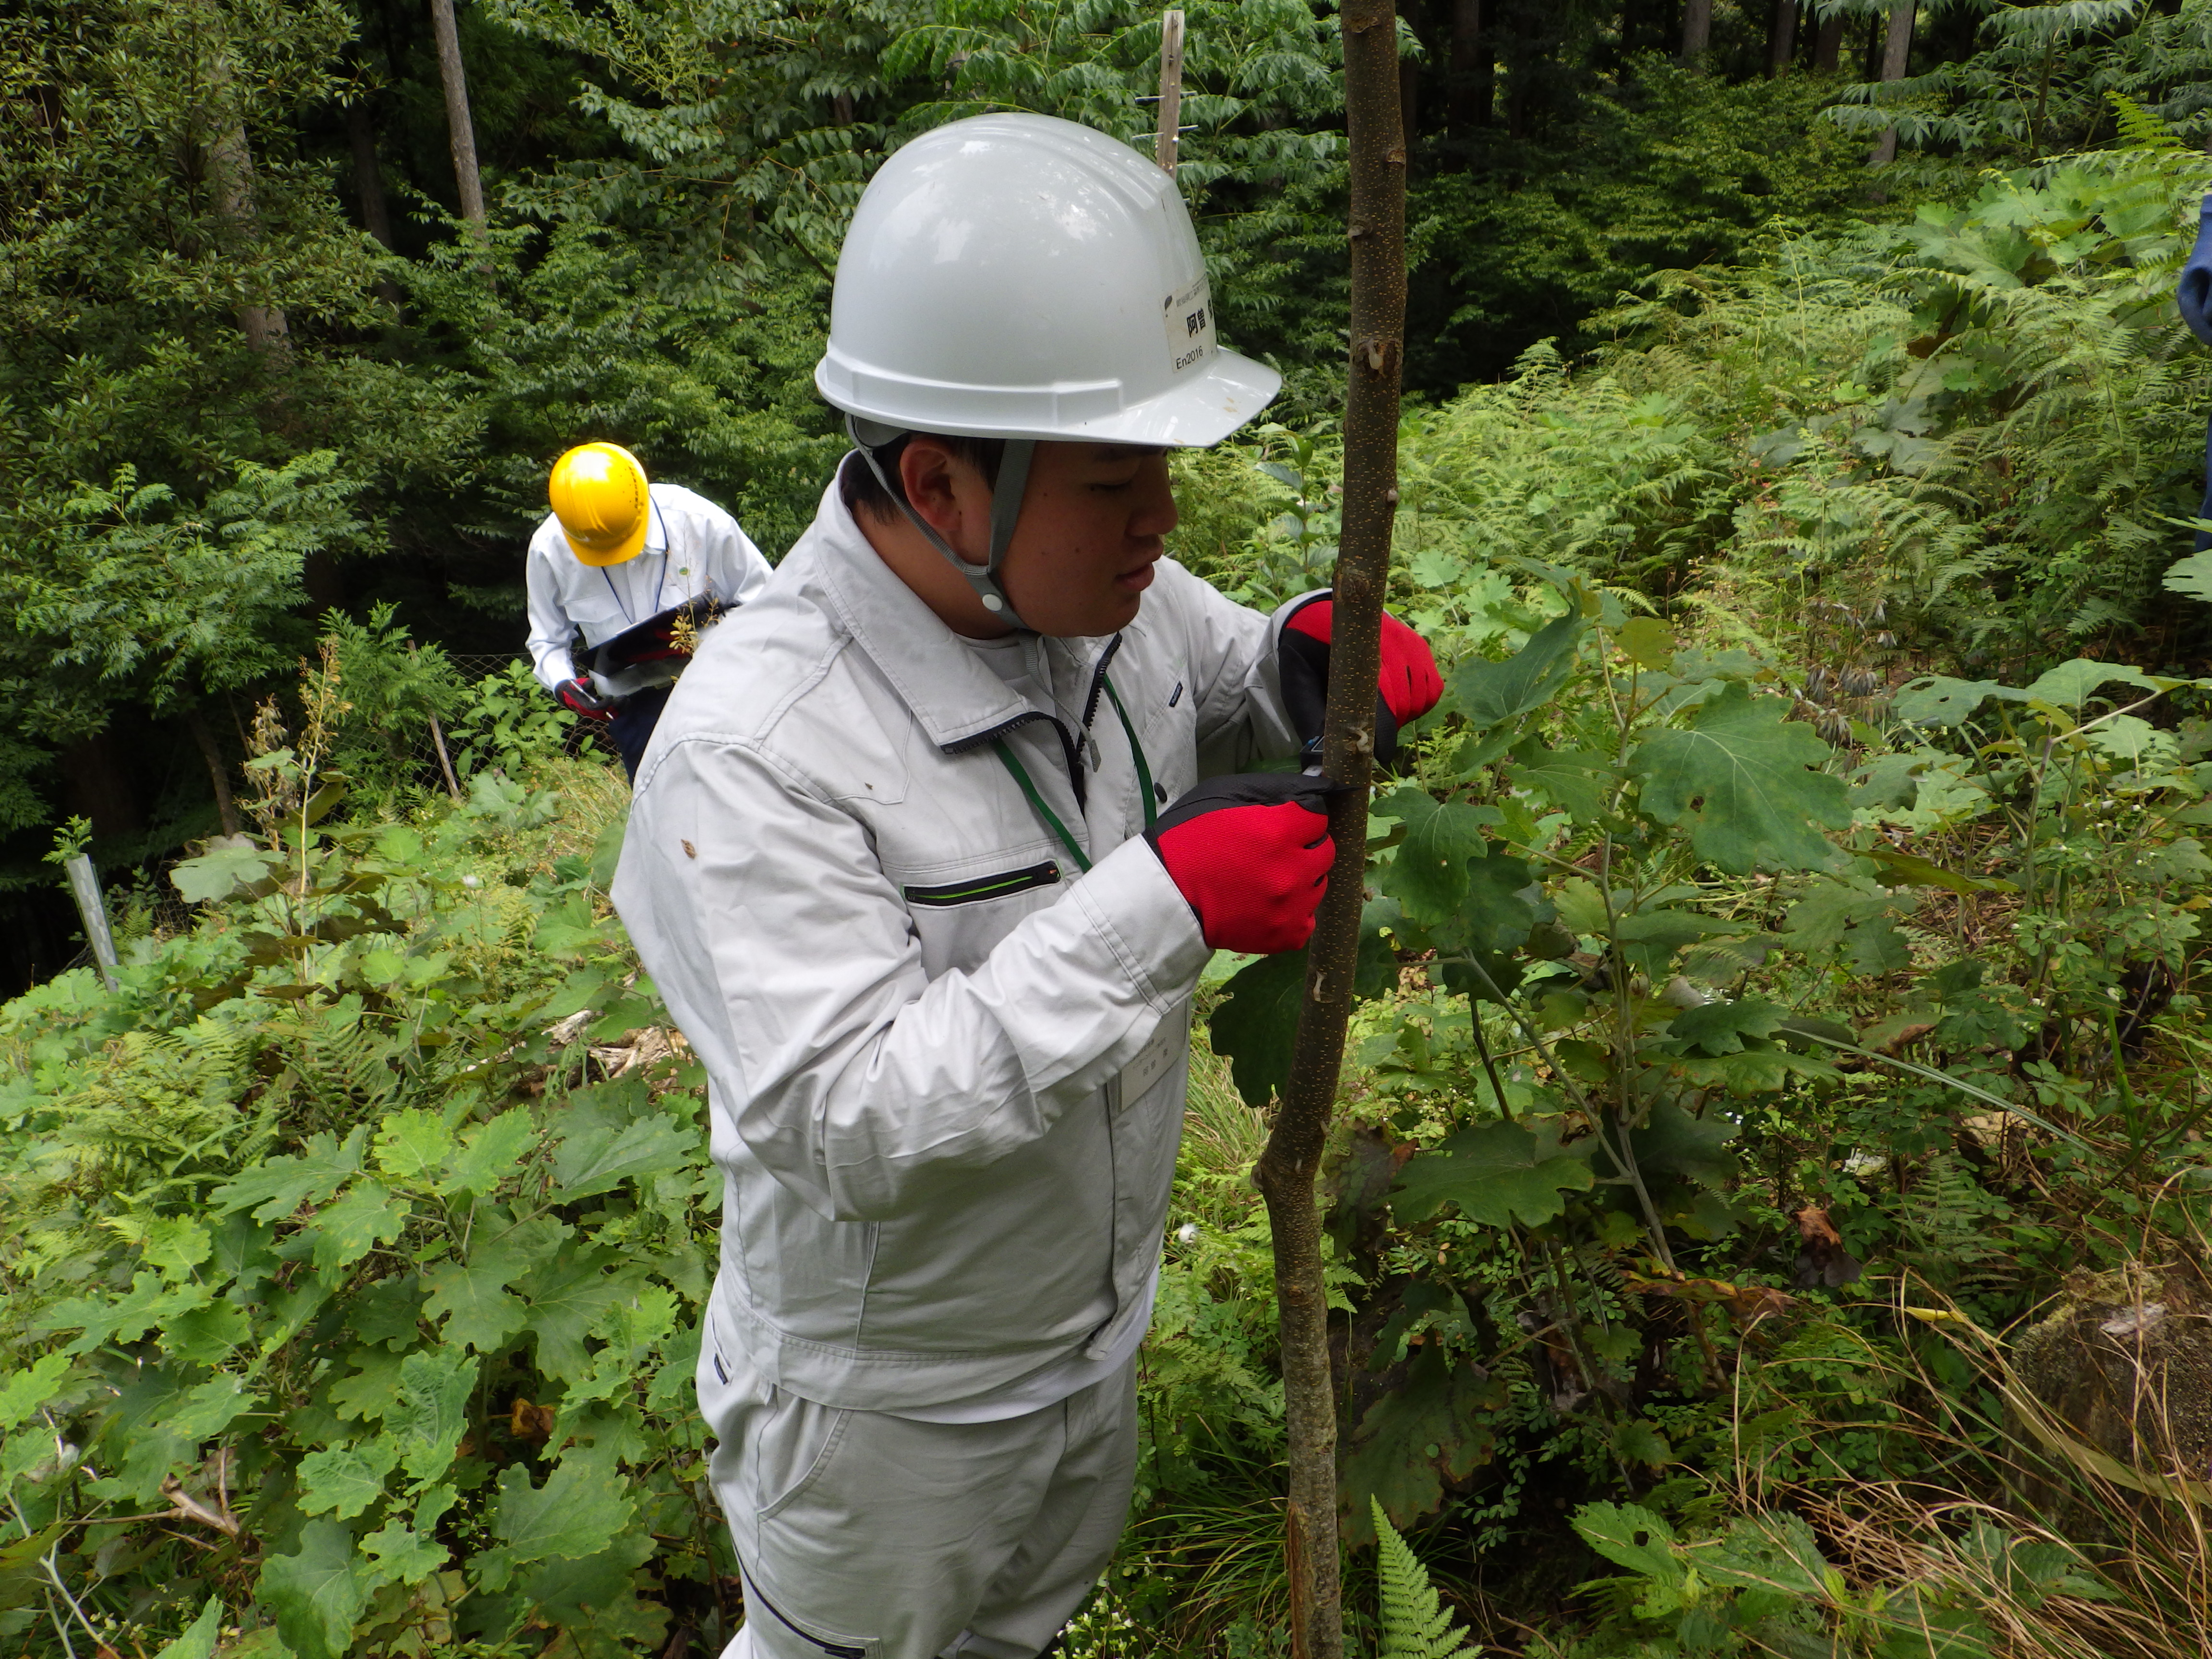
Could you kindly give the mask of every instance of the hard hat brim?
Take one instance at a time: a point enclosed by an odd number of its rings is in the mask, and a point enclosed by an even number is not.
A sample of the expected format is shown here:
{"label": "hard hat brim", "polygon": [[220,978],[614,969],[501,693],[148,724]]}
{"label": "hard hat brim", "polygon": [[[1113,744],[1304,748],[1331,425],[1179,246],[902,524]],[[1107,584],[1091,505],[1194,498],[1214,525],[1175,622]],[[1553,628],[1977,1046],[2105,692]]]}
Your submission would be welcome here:
{"label": "hard hat brim", "polygon": [[[827,402],[844,412],[896,428],[963,437],[1103,442],[1173,447],[1211,447],[1255,418],[1279,391],[1283,377],[1273,368],[1231,351],[1218,350],[1200,372],[1164,392],[1127,408],[1101,408],[1117,387],[1060,385],[1012,388],[957,387],[891,374],[846,360],[833,343],[816,369],[816,385]],[[949,401],[969,404],[969,419],[951,421],[942,418]]]}
{"label": "hard hat brim", "polygon": [[631,532],[611,551],[597,551],[580,543],[562,527],[563,538],[574,556],[583,564],[595,568],[607,568],[624,563],[637,556],[643,549],[649,530],[651,510],[649,504],[647,511],[641,515]]}

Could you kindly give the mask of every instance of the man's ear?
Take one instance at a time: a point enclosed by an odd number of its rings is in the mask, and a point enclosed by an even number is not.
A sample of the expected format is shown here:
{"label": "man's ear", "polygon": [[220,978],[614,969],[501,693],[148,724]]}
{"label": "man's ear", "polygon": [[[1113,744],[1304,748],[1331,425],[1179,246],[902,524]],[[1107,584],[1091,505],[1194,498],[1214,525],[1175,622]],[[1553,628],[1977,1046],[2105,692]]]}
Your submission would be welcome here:
{"label": "man's ear", "polygon": [[963,553],[967,550],[959,534],[963,517],[956,475],[963,464],[949,447],[927,434],[917,434],[908,439],[899,457],[901,480],[908,502],[926,523],[947,542]]}

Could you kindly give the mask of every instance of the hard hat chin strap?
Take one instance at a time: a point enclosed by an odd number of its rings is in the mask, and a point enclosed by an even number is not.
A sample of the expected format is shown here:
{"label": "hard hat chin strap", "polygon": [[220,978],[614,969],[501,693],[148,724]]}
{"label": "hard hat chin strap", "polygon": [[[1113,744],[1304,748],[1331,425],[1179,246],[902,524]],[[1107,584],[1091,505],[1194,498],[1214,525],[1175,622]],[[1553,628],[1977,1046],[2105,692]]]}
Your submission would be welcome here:
{"label": "hard hat chin strap", "polygon": [[1024,496],[1027,479],[1037,441],[1008,438],[993,491],[988,562],[980,567],[962,556],[922,518],[887,475],[877,452],[902,434],[904,430],[848,414],[847,427],[856,449],[886,494],[897,502],[913,525],[970,584],[986,609],[1024,631],[1034,632],[1020,617],[996,578],[1012,540]]}

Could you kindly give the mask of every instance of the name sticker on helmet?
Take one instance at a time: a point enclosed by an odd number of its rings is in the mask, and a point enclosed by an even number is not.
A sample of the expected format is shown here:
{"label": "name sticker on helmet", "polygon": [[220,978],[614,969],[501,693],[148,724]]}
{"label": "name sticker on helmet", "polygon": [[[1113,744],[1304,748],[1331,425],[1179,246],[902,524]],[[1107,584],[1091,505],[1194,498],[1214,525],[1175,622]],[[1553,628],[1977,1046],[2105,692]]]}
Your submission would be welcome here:
{"label": "name sticker on helmet", "polygon": [[1170,295],[1164,301],[1164,321],[1172,372],[1180,373],[1203,363],[1218,352],[1208,280],[1202,275],[1182,293]]}

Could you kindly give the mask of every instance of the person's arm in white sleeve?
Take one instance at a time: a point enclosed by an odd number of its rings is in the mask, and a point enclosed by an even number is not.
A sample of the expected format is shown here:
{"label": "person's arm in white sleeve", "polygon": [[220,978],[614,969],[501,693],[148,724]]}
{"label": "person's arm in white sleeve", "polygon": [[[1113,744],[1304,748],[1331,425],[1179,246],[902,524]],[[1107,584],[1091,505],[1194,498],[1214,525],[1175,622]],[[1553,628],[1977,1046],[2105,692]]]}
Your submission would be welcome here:
{"label": "person's arm in white sleeve", "polygon": [[1158,582],[1170,585],[1177,611],[1186,623],[1185,658],[1194,677],[1201,775],[1244,770],[1259,758],[1295,757],[1301,743],[1283,708],[1275,647],[1282,619],[1306,594],[1289,602],[1271,616],[1237,604],[1169,559],[1157,566]]}
{"label": "person's arm in white sleeve", "polygon": [[758,593],[772,575],[772,568],[734,518],[717,508],[702,526],[705,544],[702,560],[704,584],[726,607],[743,605]]}
{"label": "person's arm in white sleeve", "polygon": [[536,677],[550,692],[576,674],[569,647],[574,629],[563,607],[541,535],[533,540],[525,562],[529,635],[526,643]]}
{"label": "person's arm in white sleeve", "polygon": [[1133,839],[1015,927],[977,969],[927,977],[901,893],[881,871],[862,824],[775,759],[747,745],[691,742],[663,755],[633,809],[612,897],[656,986],[702,1060],[748,1152],[804,1201],[836,1220],[873,1220],[901,1213],[945,1180],[965,1178],[1036,1139],[1129,1063],[1188,991],[1209,956],[1193,912],[1147,842]]}

